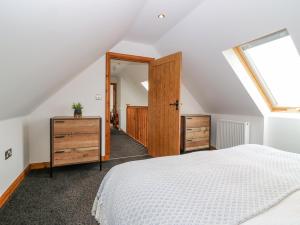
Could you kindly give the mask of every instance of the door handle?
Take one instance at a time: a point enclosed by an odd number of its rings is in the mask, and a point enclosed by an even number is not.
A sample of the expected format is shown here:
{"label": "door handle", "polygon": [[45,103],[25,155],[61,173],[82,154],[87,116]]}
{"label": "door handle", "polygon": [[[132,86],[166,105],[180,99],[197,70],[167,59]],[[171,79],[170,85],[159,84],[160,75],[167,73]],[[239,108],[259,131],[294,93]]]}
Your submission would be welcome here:
{"label": "door handle", "polygon": [[179,100],[177,100],[173,103],[168,104],[171,106],[175,106],[177,111],[178,109],[179,111]]}

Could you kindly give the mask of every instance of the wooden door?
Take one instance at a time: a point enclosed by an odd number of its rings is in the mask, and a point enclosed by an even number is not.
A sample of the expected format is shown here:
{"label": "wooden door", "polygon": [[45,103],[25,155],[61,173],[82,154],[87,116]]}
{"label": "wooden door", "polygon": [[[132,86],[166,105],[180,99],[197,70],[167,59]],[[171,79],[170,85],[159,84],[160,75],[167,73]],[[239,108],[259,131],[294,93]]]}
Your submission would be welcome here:
{"label": "wooden door", "polygon": [[180,154],[180,111],[179,107],[180,95],[181,67],[181,63],[182,53],[176,53],[153,61],[150,65],[149,79],[148,112],[148,151],[150,155],[155,157],[160,156],[176,155]]}

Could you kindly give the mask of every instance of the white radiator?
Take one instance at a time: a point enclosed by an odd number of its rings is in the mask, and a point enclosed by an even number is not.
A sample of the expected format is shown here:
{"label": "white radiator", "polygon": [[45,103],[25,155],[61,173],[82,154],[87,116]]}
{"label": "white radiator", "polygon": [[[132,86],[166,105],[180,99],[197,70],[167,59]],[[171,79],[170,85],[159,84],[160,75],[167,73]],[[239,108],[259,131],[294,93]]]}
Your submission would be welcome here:
{"label": "white radiator", "polygon": [[249,122],[244,122],[225,120],[218,120],[217,123],[217,129],[216,148],[219,149],[227,148],[231,147],[244,144],[249,144],[250,130],[250,126]]}

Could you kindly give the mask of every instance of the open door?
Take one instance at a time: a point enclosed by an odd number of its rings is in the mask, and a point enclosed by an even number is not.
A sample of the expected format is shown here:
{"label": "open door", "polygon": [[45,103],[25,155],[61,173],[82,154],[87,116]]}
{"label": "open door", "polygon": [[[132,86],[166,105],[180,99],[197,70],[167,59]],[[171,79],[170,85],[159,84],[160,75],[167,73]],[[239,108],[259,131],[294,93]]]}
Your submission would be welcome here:
{"label": "open door", "polygon": [[152,61],[150,64],[149,80],[148,111],[149,112],[148,117],[148,151],[150,155],[155,157],[160,156],[176,155],[180,154],[180,100],[181,67],[182,54],[180,52]]}

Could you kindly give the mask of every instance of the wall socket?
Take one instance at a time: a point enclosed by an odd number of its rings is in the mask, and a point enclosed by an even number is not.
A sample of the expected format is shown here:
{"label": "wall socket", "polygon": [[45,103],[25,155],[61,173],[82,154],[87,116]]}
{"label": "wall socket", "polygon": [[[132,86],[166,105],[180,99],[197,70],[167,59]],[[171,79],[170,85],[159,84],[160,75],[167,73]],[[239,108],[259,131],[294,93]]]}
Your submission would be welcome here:
{"label": "wall socket", "polygon": [[102,99],[102,96],[100,94],[96,94],[95,99],[99,101],[103,100]]}
{"label": "wall socket", "polygon": [[5,151],[5,160],[9,159],[12,155],[12,148],[11,148]]}

